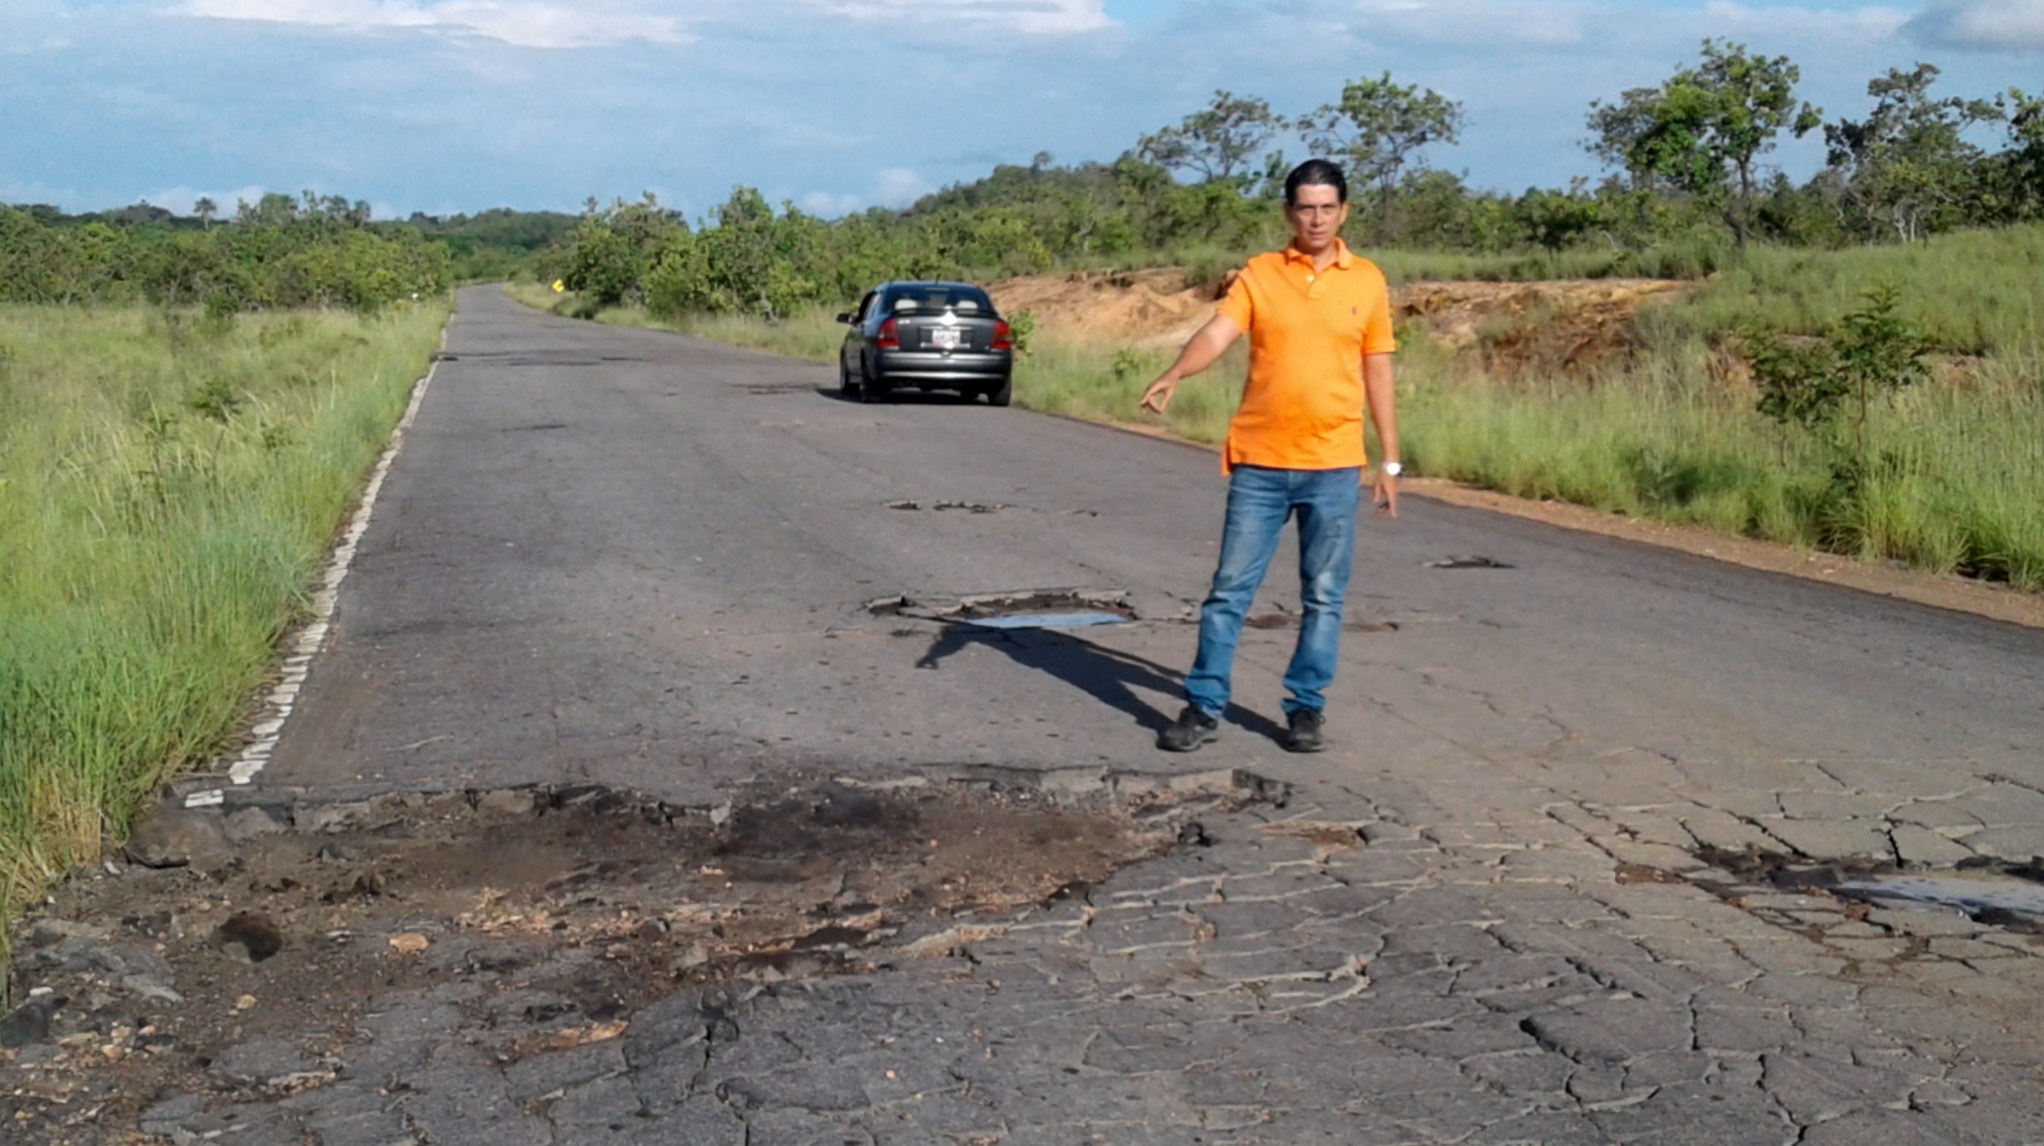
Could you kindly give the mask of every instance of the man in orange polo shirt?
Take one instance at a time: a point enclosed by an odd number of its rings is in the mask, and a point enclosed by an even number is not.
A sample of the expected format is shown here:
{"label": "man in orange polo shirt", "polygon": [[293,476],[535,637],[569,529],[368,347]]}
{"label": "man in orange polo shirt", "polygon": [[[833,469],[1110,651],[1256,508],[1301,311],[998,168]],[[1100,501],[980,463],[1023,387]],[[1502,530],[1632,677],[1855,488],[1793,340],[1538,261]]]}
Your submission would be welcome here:
{"label": "man in orange polo shirt", "polygon": [[1252,258],[1208,322],[1142,396],[1142,408],[1162,414],[1181,379],[1209,368],[1245,332],[1251,339],[1249,376],[1223,450],[1223,472],[1231,475],[1226,521],[1218,567],[1202,611],[1197,659],[1186,679],[1187,706],[1158,739],[1161,749],[1189,752],[1219,734],[1219,718],[1229,702],[1232,664],[1243,621],[1289,518],[1298,518],[1303,613],[1297,646],[1285,676],[1286,749],[1310,753],[1323,749],[1324,691],[1334,679],[1365,464],[1364,415],[1368,411],[1385,454],[1374,479],[1373,500],[1379,513],[1396,517],[1398,446],[1390,356],[1394,350],[1386,279],[1374,264],[1351,253],[1338,235],[1349,211],[1346,179],[1336,164],[1312,159],[1289,173],[1285,213],[1294,235],[1289,247]]}

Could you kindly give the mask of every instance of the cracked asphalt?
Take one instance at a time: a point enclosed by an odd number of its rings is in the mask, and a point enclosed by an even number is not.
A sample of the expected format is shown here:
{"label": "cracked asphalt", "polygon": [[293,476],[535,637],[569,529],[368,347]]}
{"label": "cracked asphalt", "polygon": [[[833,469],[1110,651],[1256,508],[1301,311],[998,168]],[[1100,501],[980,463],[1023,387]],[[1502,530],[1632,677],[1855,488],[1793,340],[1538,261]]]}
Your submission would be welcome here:
{"label": "cracked asphalt", "polygon": [[[1037,415],[930,398],[874,408],[836,400],[831,369],[664,335],[553,320],[478,288],[462,293],[447,352],[343,591],[334,635],[258,791],[313,803],[392,791],[595,782],[707,808],[740,783],[803,768],[877,780],[970,763],[1039,774],[1045,788],[1112,770],[1169,774],[1234,766],[1289,785],[1289,800],[1205,820],[1206,839],[1044,907],[963,929],[937,954],[864,975],[690,988],[629,1015],[602,1040],[508,1060],[489,1049],[530,969],[477,970],[395,992],[338,1049],[270,1044],[224,1056],[214,1089],[161,1095],[139,1129],[179,1141],[356,1144],[1318,1143],[2001,1144],[2044,1142],[2044,951],[2027,932],[1932,908],[1871,907],[1815,889],[1745,885],[1696,858],[1712,848],[1942,870],[2044,854],[2044,633],[1418,499],[1363,529],[1326,755],[1290,758],[1272,742],[1291,633],[1279,622],[1246,631],[1227,735],[1190,760],[1157,754],[1218,540],[1224,485],[1208,452]],[[1136,622],[1071,633],[960,631],[928,617],[874,615],[868,603],[1054,589],[1125,591]],[[1258,610],[1276,615],[1296,603],[1285,553]]]}

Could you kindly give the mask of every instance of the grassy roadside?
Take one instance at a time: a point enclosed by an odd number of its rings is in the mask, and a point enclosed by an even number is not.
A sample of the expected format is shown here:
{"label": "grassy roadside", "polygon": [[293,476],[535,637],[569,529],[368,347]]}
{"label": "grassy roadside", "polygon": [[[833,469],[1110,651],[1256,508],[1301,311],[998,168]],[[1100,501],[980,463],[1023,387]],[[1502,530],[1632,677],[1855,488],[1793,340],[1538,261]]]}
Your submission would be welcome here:
{"label": "grassy roadside", "polygon": [[448,312],[436,305],[368,319],[328,312],[207,320],[192,313],[145,309],[0,308],[0,909],[10,910],[46,881],[121,836],[164,778],[210,759],[229,742],[248,699],[271,669],[275,641],[306,605],[324,552],[427,362]]}
{"label": "grassy roadside", "polygon": [[[2044,279],[2032,270],[2044,257],[2044,225],[1948,236],[1926,245],[1825,252],[1754,250],[1675,300],[1644,309],[1634,322],[1634,353],[1589,375],[1501,374],[1432,344],[1417,327],[1403,330],[1398,366],[1403,454],[1416,471],[1523,497],[1545,498],[1869,559],[1895,559],[1932,573],[1961,573],[2044,593]],[[1864,473],[1840,474],[1836,456],[1805,432],[1784,429],[1756,412],[1753,386],[1726,369],[1725,340],[1742,325],[1755,324],[1796,336],[1821,333],[1880,283],[1897,288],[1903,320],[1930,337],[1942,358],[1937,380],[1872,404],[1864,431],[1870,465]],[[1015,382],[1018,405],[1094,420],[1130,422],[1142,389],[1169,354],[1060,340],[1040,330]],[[828,361],[840,334],[821,311],[774,324],[727,318],[683,325],[691,334]],[[1190,441],[1219,442],[1244,373],[1240,353],[1182,388],[1164,427]],[[1382,260],[1395,279],[1435,268],[1427,257],[1390,254]],[[605,314],[603,320],[660,326],[644,314]]]}

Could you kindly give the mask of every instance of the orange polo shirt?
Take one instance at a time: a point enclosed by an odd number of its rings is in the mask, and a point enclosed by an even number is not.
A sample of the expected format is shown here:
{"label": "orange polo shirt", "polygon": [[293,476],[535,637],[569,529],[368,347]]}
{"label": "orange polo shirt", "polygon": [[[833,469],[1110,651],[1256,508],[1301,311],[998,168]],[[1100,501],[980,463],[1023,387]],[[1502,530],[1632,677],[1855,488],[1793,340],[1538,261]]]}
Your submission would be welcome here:
{"label": "orange polo shirt", "polygon": [[1250,367],[1242,401],[1230,424],[1222,455],[1224,473],[1241,464],[1313,471],[1366,465],[1363,425],[1367,402],[1362,370],[1363,356],[1395,351],[1387,282],[1378,267],[1336,241],[1336,261],[1317,273],[1310,257],[1289,247],[1252,258],[1216,310],[1235,322],[1250,338]]}

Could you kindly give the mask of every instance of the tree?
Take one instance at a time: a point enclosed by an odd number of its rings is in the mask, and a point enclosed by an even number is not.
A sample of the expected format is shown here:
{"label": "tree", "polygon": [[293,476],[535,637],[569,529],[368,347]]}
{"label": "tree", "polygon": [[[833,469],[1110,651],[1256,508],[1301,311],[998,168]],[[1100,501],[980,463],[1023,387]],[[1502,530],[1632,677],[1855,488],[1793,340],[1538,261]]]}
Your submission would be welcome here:
{"label": "tree", "polygon": [[1198,175],[1200,183],[1235,182],[1239,174],[1246,174],[1250,164],[1288,124],[1261,99],[1236,96],[1225,90],[1216,91],[1211,105],[1176,124],[1141,138],[1135,152],[1144,161],[1169,169]]}
{"label": "tree", "polygon": [[2020,89],[2012,88],[1996,100],[1996,111],[2007,123],[2009,150],[1999,157],[1999,196],[2004,202],[2004,213],[2011,218],[2030,218],[2044,213],[2044,96],[2031,96]]}
{"label": "tree", "polygon": [[1699,65],[1681,70],[1658,87],[1626,90],[1617,104],[1593,103],[1587,120],[1593,133],[1590,150],[1639,181],[1654,181],[1692,196],[1720,214],[1740,247],[1748,240],[1760,158],[1773,149],[1784,130],[1799,137],[1821,125],[1821,112],[1807,103],[1798,104],[1793,94],[1801,72],[1787,57],[1752,56],[1743,44],[1705,39]]}
{"label": "tree", "polygon": [[[1819,339],[1793,344],[1772,332],[1750,326],[1741,334],[1760,395],[1755,409],[1785,428],[1792,424],[1824,434],[1833,453],[1834,483],[1851,495],[1871,471],[1866,424],[1875,400],[1930,378],[1931,341],[1899,316],[1899,297],[1891,286],[1881,285],[1863,293],[1861,305]],[[1841,431],[1836,423],[1842,413],[1849,414],[1849,424]]]}
{"label": "tree", "polygon": [[648,273],[658,262],[669,244],[686,233],[686,227],[677,213],[660,206],[654,193],[646,192],[638,202],[628,203],[618,198],[607,211],[586,213],[576,228],[565,255],[562,279],[568,288],[584,294],[597,306],[616,306],[642,293]]}
{"label": "tree", "polygon": [[195,202],[193,210],[195,216],[202,222],[202,229],[210,230],[211,223],[218,213],[218,207],[214,200],[209,197],[201,197]]}
{"label": "tree", "polygon": [[1514,214],[1524,234],[1548,252],[1560,252],[1596,230],[1603,222],[1603,205],[1588,190],[1584,180],[1578,178],[1566,192],[1534,188],[1527,191],[1514,206]]}
{"label": "tree", "polygon": [[1378,240],[1388,237],[1393,202],[1403,173],[1408,164],[1419,164],[1424,150],[1438,143],[1455,144],[1464,121],[1463,105],[1429,89],[1397,85],[1388,71],[1376,79],[1365,78],[1345,85],[1340,102],[1322,106],[1303,120],[1308,142],[1321,153],[1344,160],[1351,176],[1359,182],[1376,185],[1379,199]]}
{"label": "tree", "polygon": [[1963,201],[1980,193],[1983,150],[1966,140],[1963,133],[1973,125],[2002,119],[2002,113],[1991,101],[1932,97],[1929,90],[1941,72],[1934,65],[1919,63],[1911,72],[1893,69],[1867,86],[1876,104],[1864,121],[1844,119],[1824,127],[1831,167],[1841,175],[1845,195],[1866,228],[1890,229],[1900,241],[1913,241],[1962,218]]}

